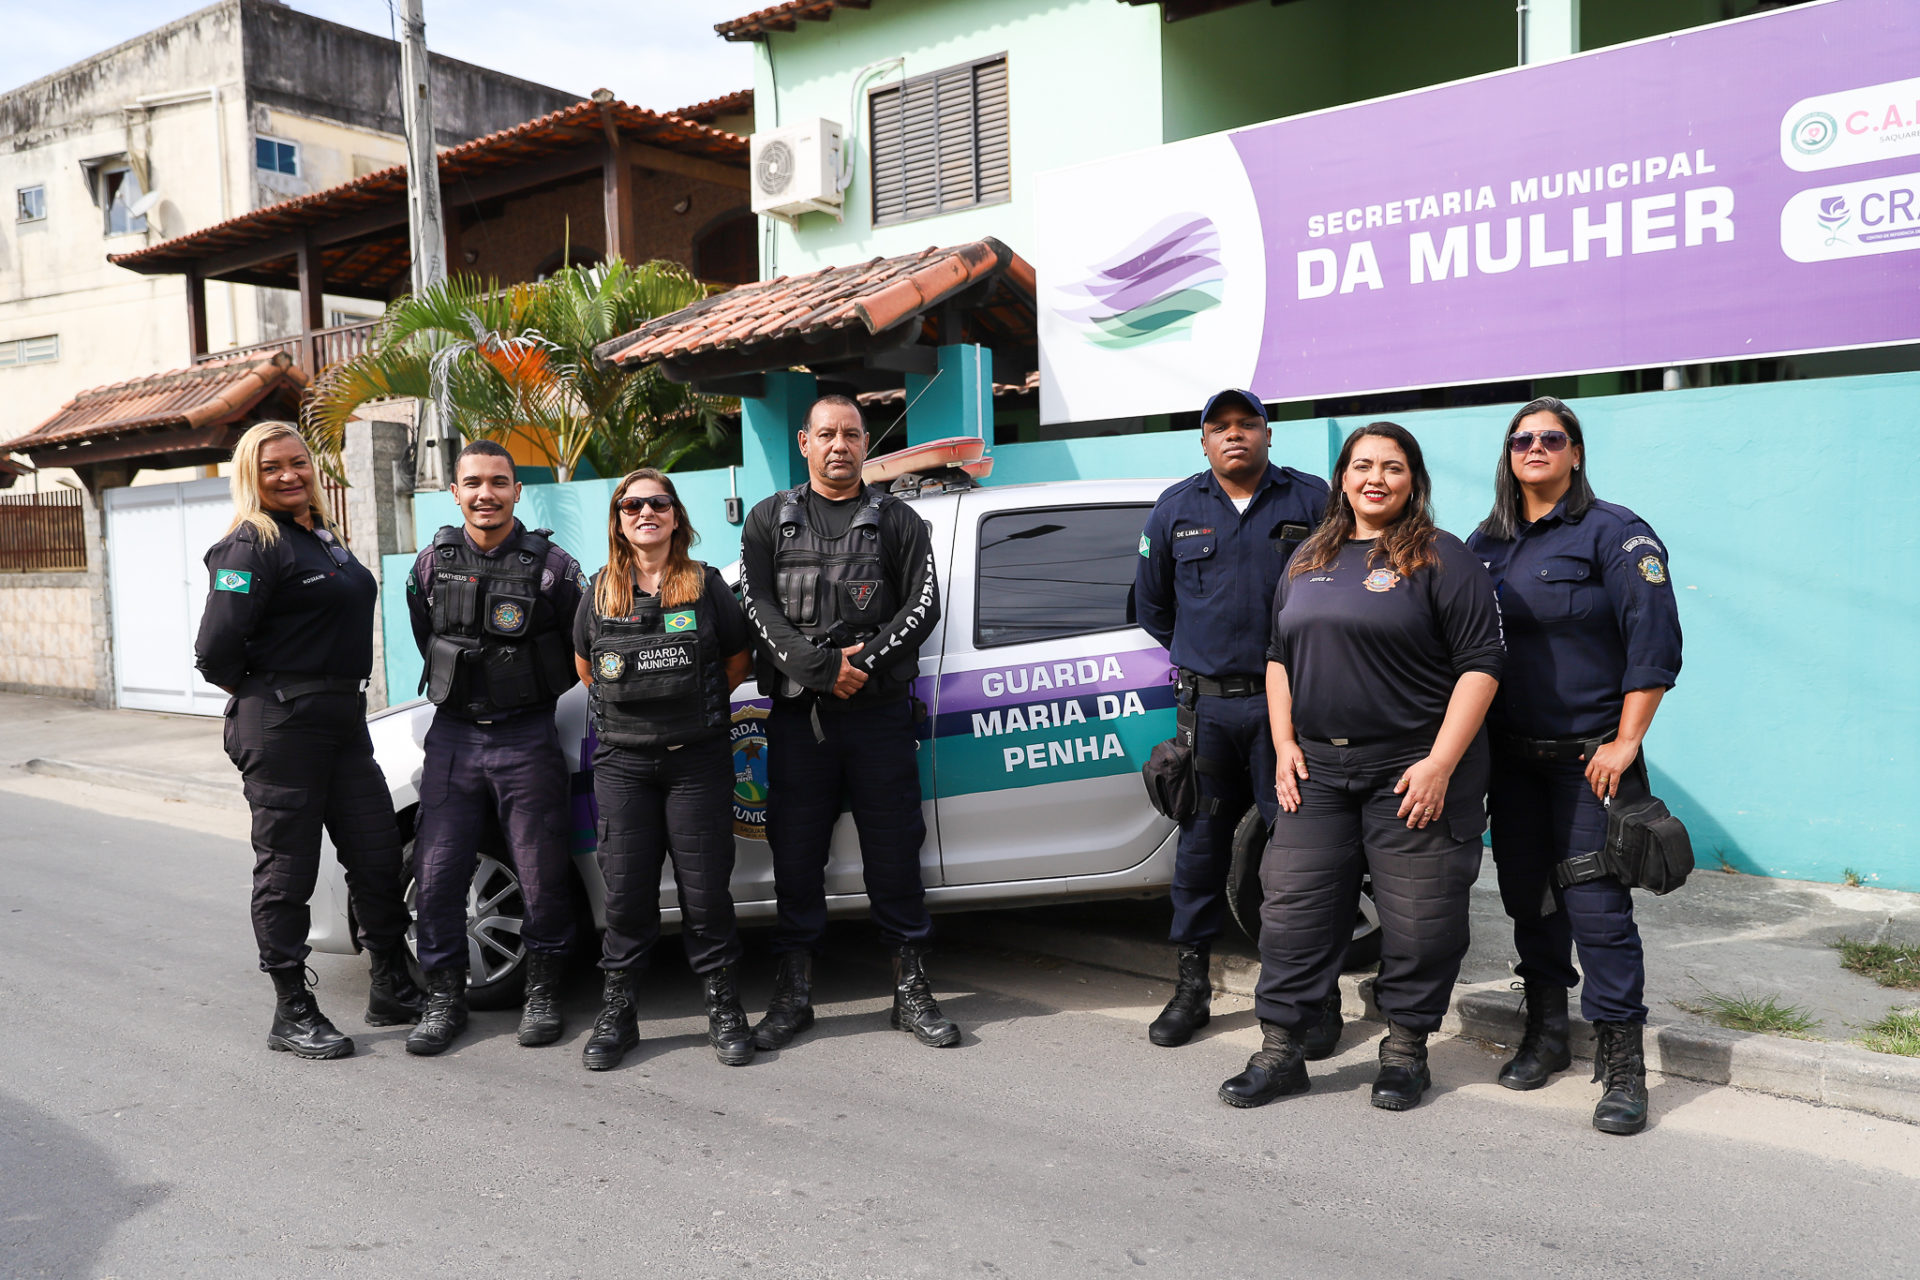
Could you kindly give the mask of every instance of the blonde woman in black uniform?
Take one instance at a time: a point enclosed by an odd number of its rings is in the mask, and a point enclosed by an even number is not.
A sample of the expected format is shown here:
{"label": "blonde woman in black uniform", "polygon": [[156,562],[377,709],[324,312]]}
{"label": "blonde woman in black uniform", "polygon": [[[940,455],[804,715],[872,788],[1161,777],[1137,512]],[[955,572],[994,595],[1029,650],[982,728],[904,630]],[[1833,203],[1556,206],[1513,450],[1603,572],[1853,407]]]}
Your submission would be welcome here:
{"label": "blonde woman in black uniform", "polygon": [[253,816],[252,916],[261,967],[273,978],[277,999],[267,1047],[304,1058],[327,1059],[349,1056],[355,1047],[320,1011],[306,983],[308,902],[317,882],[323,828],[330,834],[347,877],[359,942],[370,954],[372,975],[365,1020],[376,1027],[418,1021],[425,999],[409,978],[402,951],[409,920],[402,892],[400,838],[366,727],[364,694],[372,663],[372,628],[379,586],[337,536],[310,452],[294,424],[265,421],[250,428],[234,448],[232,488],[236,516],[226,535],[205,553],[211,586],[196,644],[196,666],[208,681],[233,694],[226,711],[225,748],[240,771]]}

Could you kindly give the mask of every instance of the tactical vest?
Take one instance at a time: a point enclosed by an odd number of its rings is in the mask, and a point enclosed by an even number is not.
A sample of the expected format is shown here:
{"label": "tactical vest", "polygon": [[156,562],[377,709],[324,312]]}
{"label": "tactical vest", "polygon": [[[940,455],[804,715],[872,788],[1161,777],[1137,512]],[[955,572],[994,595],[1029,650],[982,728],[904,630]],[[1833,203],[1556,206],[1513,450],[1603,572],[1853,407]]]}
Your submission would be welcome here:
{"label": "tactical vest", "polygon": [[[781,495],[774,552],[777,595],[784,615],[803,634],[816,643],[843,647],[872,640],[900,608],[885,573],[880,523],[884,504],[897,501],[877,486],[864,486],[861,502],[842,536],[832,539],[809,524],[807,504],[808,485],[804,484]],[[757,661],[760,690],[785,698],[799,697],[806,691],[762,657]],[[902,677],[882,668],[853,698],[862,702],[898,693],[910,679],[918,663]]]}
{"label": "tactical vest", "polygon": [[[680,608],[663,608],[658,598],[635,593],[630,617],[604,618],[589,600],[589,668],[593,676],[590,698],[597,738],[613,745],[640,747],[681,745],[724,730],[730,715],[730,698],[715,619],[704,592],[695,602]],[[703,586],[708,568],[701,564]]]}
{"label": "tactical vest", "polygon": [[475,552],[460,526],[442,527],[433,539],[431,633],[422,685],[430,701],[463,716],[477,719],[549,703],[577,681],[564,628],[568,620],[555,619],[536,632],[534,616],[550,547],[550,530],[521,530],[492,558]]}

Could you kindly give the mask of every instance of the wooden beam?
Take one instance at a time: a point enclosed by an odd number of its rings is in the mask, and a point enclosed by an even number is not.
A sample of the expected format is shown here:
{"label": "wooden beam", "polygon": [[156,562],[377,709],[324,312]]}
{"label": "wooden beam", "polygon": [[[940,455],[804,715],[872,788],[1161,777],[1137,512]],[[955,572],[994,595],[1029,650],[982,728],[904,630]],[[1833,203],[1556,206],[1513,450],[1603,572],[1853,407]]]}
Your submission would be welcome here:
{"label": "wooden beam", "polygon": [[692,178],[744,191],[751,191],[748,168],[698,157],[688,156],[662,148],[628,141],[626,145],[630,162],[646,169]]}
{"label": "wooden beam", "polygon": [[206,308],[205,282],[197,270],[190,268],[185,277],[185,290],[187,307],[190,349],[190,359],[196,361],[209,351],[208,323]]}
{"label": "wooden beam", "polygon": [[318,373],[318,348],[314,333],[325,326],[324,303],[324,280],[320,251],[310,232],[302,236],[296,251],[296,267],[300,297],[300,313],[303,325],[301,344],[303,369],[310,375]]}
{"label": "wooden beam", "polygon": [[617,256],[631,261],[633,249],[637,247],[634,224],[633,164],[628,154],[629,149],[609,126],[610,139],[602,169],[603,207],[605,227],[605,243],[604,256],[609,259]]}

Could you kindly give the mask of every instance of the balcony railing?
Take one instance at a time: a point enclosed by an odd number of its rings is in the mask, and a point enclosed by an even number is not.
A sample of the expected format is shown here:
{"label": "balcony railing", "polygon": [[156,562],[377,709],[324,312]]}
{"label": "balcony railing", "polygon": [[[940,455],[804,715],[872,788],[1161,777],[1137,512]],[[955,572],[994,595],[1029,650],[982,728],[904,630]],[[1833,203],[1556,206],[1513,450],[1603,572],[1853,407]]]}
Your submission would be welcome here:
{"label": "balcony railing", "polygon": [[196,357],[195,364],[242,355],[286,351],[303,371],[313,375],[333,364],[359,355],[367,350],[379,323],[377,319],[313,330],[306,333],[208,353]]}

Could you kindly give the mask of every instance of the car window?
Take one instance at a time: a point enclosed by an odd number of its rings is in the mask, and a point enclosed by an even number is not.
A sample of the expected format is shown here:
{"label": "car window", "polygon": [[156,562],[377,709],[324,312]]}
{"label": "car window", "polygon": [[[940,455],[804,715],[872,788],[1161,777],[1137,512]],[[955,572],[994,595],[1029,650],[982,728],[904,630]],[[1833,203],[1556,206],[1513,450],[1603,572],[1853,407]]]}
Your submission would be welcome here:
{"label": "car window", "polygon": [[1148,504],[1024,510],[990,515],[979,524],[975,630],[977,648],[1118,629],[1133,624],[1129,604],[1140,535],[1150,510]]}

